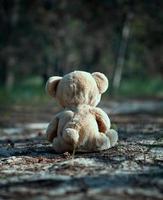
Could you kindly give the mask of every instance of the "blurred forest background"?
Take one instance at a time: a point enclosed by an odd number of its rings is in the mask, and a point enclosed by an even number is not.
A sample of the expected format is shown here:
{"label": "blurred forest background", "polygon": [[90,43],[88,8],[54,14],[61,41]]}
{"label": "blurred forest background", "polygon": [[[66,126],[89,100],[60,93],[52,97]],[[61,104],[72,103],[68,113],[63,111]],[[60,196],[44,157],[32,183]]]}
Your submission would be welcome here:
{"label": "blurred forest background", "polygon": [[100,71],[106,74],[110,81],[110,88],[105,96],[136,97],[152,97],[163,98],[163,0],[70,0],[0,0],[0,102],[20,102],[29,101],[33,98],[32,102],[43,100],[47,98],[44,91],[44,86],[48,76],[55,75],[63,75],[74,70],[85,70],[91,72]]}

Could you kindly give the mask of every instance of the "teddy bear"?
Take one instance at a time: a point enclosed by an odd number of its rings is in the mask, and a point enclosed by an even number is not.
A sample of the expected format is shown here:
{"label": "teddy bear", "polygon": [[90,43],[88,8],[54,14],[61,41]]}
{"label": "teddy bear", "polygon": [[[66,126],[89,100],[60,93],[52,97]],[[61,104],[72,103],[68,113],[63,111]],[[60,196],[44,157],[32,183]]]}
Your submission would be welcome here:
{"label": "teddy bear", "polygon": [[118,138],[117,132],[113,129],[111,129],[110,120],[106,113],[100,108],[96,107],[99,102],[100,102],[101,96],[108,88],[108,80],[106,76],[102,73],[98,72],[90,73],[83,71],[76,71],[69,73],[62,77],[58,76],[53,76],[49,78],[46,84],[46,90],[49,95],[54,98],[61,106],[63,110],[55,115],[49,124],[46,132],[48,140],[53,143],[54,150],[58,153],[71,152],[75,149],[78,151],[84,151],[88,152],[95,151],[99,151],[108,149],[116,145]]}

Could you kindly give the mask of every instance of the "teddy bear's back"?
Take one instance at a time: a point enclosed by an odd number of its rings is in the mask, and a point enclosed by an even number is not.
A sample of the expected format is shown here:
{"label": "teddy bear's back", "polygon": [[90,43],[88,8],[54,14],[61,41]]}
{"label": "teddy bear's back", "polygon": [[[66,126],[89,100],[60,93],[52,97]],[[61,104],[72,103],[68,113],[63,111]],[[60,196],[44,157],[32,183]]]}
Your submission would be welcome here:
{"label": "teddy bear's back", "polygon": [[89,142],[89,141],[93,140],[90,138],[94,138],[97,133],[98,135],[98,126],[94,116],[90,111],[91,107],[87,105],[83,105],[81,106],[67,109],[61,113],[59,118],[58,133],[60,135],[62,135],[62,133],[65,129],[70,128],[77,130],[79,134],[79,146],[85,144],[90,145]]}

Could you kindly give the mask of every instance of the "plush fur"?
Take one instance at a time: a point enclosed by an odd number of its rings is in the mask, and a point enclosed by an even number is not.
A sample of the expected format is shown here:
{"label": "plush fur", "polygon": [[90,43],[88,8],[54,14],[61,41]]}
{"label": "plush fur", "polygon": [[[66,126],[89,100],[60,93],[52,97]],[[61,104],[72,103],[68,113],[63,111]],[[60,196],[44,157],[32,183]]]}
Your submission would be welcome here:
{"label": "plush fur", "polygon": [[63,77],[54,76],[49,78],[46,85],[46,90],[50,96],[54,97],[64,109],[63,111],[56,114],[50,123],[47,129],[47,136],[49,141],[53,143],[54,148],[56,152],[60,153],[68,151],[73,151],[74,148],[79,151],[95,151],[107,149],[115,145],[118,139],[118,135],[116,131],[110,128],[110,121],[106,113],[101,109],[96,107],[99,102],[101,98],[101,94],[107,90],[108,86],[108,80],[105,75],[99,72],[96,72],[92,74],[86,72],[80,71],[75,71],[68,74]]}

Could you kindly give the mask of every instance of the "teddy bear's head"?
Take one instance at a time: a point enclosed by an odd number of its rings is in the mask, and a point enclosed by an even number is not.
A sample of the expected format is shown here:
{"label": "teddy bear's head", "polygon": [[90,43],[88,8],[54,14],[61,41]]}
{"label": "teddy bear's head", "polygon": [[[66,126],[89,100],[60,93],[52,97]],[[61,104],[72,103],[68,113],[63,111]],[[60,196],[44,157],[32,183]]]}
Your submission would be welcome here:
{"label": "teddy bear's head", "polygon": [[76,106],[81,104],[85,104],[93,106],[95,106],[99,103],[101,98],[101,94],[105,92],[107,90],[108,86],[108,80],[105,75],[99,72],[95,72],[91,74],[87,72],[81,71],[74,71],[62,77],[57,76],[53,76],[48,79],[46,86],[46,90],[50,96],[54,97],[59,102],[61,106],[65,107],[72,106]]}

